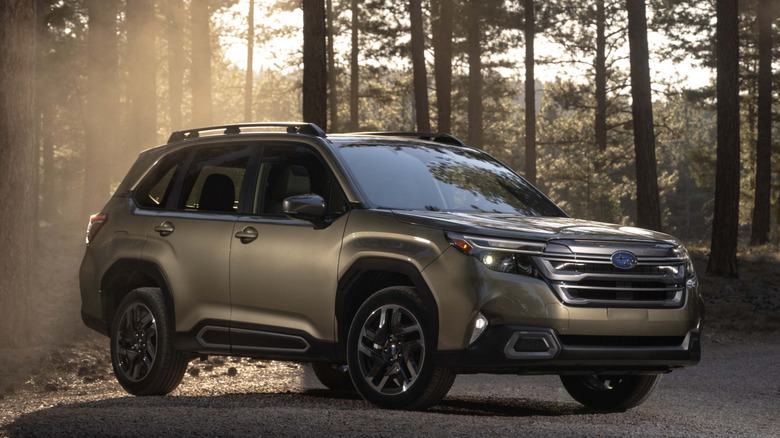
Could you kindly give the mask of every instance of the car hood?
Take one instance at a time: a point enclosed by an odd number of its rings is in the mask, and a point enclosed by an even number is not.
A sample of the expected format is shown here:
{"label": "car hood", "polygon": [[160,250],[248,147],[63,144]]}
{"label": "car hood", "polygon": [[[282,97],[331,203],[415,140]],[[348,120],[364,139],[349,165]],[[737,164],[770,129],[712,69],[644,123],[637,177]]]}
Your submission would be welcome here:
{"label": "car hood", "polygon": [[450,231],[500,237],[547,241],[555,239],[580,240],[580,239],[595,240],[648,241],[680,244],[675,238],[667,234],[635,227],[569,218],[557,217],[536,217],[501,214],[415,211],[392,211],[398,220],[405,223],[441,228]]}

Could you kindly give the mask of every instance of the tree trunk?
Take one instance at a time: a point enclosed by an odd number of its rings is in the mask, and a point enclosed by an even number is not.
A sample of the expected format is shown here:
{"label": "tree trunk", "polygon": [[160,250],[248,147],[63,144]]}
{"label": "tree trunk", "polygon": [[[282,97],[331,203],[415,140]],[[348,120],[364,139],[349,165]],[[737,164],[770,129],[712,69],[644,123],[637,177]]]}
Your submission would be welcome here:
{"label": "tree trunk", "polygon": [[632,110],[636,163],[637,185],[637,223],[639,227],[660,231],[661,227],[655,149],[652,102],[649,66],[649,57],[647,35],[646,9],[644,0],[627,0],[631,73]]}
{"label": "tree trunk", "polygon": [[480,10],[482,6],[478,0],[468,0],[467,4],[468,10],[468,22],[467,29],[469,73],[468,78],[468,142],[471,147],[482,148],[483,110],[482,103],[481,38],[481,15]]}
{"label": "tree trunk", "polygon": [[710,257],[707,270],[710,274],[734,277],[738,276],[737,253],[740,171],[740,145],[738,69],[739,69],[738,0],[717,0],[716,5],[717,24],[716,29],[717,83],[717,157],[713,225]]}
{"label": "tree trunk", "polygon": [[28,0],[5,0],[0,3],[0,80],[4,90],[0,95],[0,198],[4,206],[0,209],[0,244],[3,255],[0,265],[0,307],[3,311],[3,316],[0,320],[0,347],[23,346],[29,341],[30,309],[28,302],[33,272],[35,246],[30,244],[30,238],[37,234],[37,218],[35,214],[35,201],[38,195],[34,190],[33,179],[37,179],[36,145],[33,126],[35,38],[36,28],[35,3]]}
{"label": "tree trunk", "polygon": [[210,36],[210,19],[209,0],[191,0],[191,7],[192,51],[191,58],[192,113],[192,125],[199,127],[211,125],[213,116],[211,90],[211,59]]}
{"label": "tree trunk", "polygon": [[437,131],[450,134],[451,129],[452,105],[451,101],[452,79],[452,66],[453,50],[452,46],[453,30],[453,11],[454,7],[453,0],[438,0],[438,25],[434,37],[436,42],[434,55],[437,107]]}
{"label": "tree trunk", "polygon": [[[51,101],[49,84],[43,82],[43,75],[38,73],[44,68],[45,55],[49,49],[48,38],[48,27],[46,17],[47,4],[42,0],[34,0],[35,6],[35,30],[34,65],[36,70],[34,90],[33,117],[35,151],[36,177],[33,182],[33,192],[40,195],[34,201],[35,208],[34,217],[41,219],[42,215],[40,194],[43,192],[41,175],[42,149],[41,141],[43,130],[44,112],[50,112]],[[39,239],[35,239],[36,249],[38,248]]]}
{"label": "tree trunk", "polygon": [[359,129],[359,67],[358,62],[359,40],[358,36],[359,14],[359,4],[357,0],[351,0],[351,49],[350,66],[351,70],[350,79],[350,123],[349,130],[356,131]]}
{"label": "tree trunk", "polygon": [[525,0],[524,4],[525,20],[525,70],[525,128],[526,132],[525,145],[525,177],[530,183],[535,185],[537,181],[536,162],[536,121],[535,80],[534,67],[535,63],[534,54],[535,28],[535,14],[533,0]]}
{"label": "tree trunk", "polygon": [[325,7],[324,0],[303,0],[303,94],[303,121],[315,124],[327,131],[327,71],[325,16]]}
{"label": "tree trunk", "polygon": [[334,39],[335,32],[334,25],[334,14],[332,0],[326,0],[327,32],[327,51],[328,63],[327,67],[328,85],[328,98],[329,118],[330,130],[334,132],[338,132],[338,102],[337,79],[336,75]]}
{"label": "tree trunk", "polygon": [[425,61],[425,39],[423,27],[423,20],[421,0],[410,0],[409,4],[410,10],[411,40],[411,54],[413,69],[413,76],[417,132],[431,132],[430,122],[428,94],[427,75]]}
{"label": "tree trunk", "polygon": [[168,67],[169,107],[170,131],[183,129],[182,118],[184,63],[183,31],[184,17],[184,8],[182,0],[168,0],[167,28],[168,52]]}
{"label": "tree trunk", "polygon": [[252,104],[253,82],[253,63],[254,41],[254,0],[250,0],[248,16],[247,39],[247,60],[244,104],[244,120],[250,123],[253,119]]}
{"label": "tree trunk", "polygon": [[127,3],[126,11],[127,29],[128,63],[128,95],[130,106],[130,118],[129,131],[132,135],[127,138],[131,140],[125,154],[128,162],[132,162],[138,152],[158,144],[156,129],[157,116],[156,109],[156,67],[155,33],[158,26],[156,22],[155,5],[154,0],[135,0]]}
{"label": "tree trunk", "polygon": [[41,142],[42,146],[41,159],[41,167],[43,171],[43,176],[40,187],[41,189],[41,207],[40,211],[42,219],[47,220],[51,220],[57,217],[57,211],[59,203],[54,194],[55,183],[54,148],[54,134],[53,117],[54,107],[50,102],[43,106],[41,118]]}
{"label": "tree trunk", "polygon": [[[109,198],[111,175],[121,167],[120,162],[125,162],[128,154],[120,153],[116,131],[120,124],[119,108],[120,102],[118,83],[118,48],[117,17],[119,0],[88,0],[89,23],[87,65],[87,105],[85,122],[86,128],[84,197],[82,214],[87,215],[97,213]],[[106,166],[113,162],[118,164]],[[115,159],[118,154],[121,158]]]}
{"label": "tree trunk", "polygon": [[751,245],[760,245],[768,242],[770,224],[771,190],[771,176],[772,96],[772,25],[774,8],[771,0],[759,0],[757,9],[759,29],[758,54],[759,58],[758,75],[758,127],[756,153],[756,179],[755,200],[751,230]]}
{"label": "tree trunk", "polygon": [[607,135],[606,112],[607,103],[606,88],[607,77],[606,60],[605,11],[605,0],[597,0],[596,33],[595,81],[595,97],[596,101],[595,118],[595,139],[598,150],[602,152],[606,150],[607,144]]}

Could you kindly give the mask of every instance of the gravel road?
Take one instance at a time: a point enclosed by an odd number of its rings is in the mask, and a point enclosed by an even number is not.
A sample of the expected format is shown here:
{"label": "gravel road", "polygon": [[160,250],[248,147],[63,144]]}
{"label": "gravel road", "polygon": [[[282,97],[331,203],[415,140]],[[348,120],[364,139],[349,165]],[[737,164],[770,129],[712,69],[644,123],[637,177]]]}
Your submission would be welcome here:
{"label": "gravel road", "polygon": [[529,377],[480,375],[459,376],[445,401],[425,412],[380,411],[350,393],[335,393],[323,389],[306,365],[213,357],[209,362],[194,361],[182,385],[171,396],[137,398],[126,395],[112,378],[104,361],[64,372],[46,387],[30,384],[0,399],[0,436],[68,436],[374,436],[379,437],[404,436],[467,437],[480,436],[711,436],[780,437],[780,340],[772,333],[753,337],[742,334],[724,338],[704,337],[702,364],[664,376],[657,390],[645,404],[626,413],[600,414],[585,409],[571,399],[554,376]]}

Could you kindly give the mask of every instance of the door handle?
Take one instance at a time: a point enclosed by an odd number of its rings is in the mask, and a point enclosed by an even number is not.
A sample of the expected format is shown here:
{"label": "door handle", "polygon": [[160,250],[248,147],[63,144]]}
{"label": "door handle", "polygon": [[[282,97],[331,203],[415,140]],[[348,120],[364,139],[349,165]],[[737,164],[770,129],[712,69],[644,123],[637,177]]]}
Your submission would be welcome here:
{"label": "door handle", "polygon": [[235,236],[236,238],[240,239],[241,243],[245,244],[249,243],[253,241],[257,238],[259,234],[257,230],[250,226],[251,227],[246,227],[242,230],[236,233]]}
{"label": "door handle", "polygon": [[164,237],[169,235],[173,233],[175,229],[174,224],[169,221],[165,221],[161,223],[161,224],[154,227],[154,231],[158,232],[160,235]]}

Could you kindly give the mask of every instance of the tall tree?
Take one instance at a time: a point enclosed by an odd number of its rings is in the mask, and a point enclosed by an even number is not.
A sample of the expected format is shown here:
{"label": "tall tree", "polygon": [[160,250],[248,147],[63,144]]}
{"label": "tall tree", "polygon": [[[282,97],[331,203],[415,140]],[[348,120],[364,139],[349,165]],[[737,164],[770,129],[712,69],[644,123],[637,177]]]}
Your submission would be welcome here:
{"label": "tall tree", "polygon": [[168,85],[169,93],[168,100],[170,127],[171,131],[183,129],[182,116],[184,64],[184,44],[183,39],[184,11],[183,0],[168,0],[168,10],[166,15],[167,23],[166,30],[168,46]]}
{"label": "tall tree", "polygon": [[37,179],[36,144],[33,127],[35,36],[36,30],[35,3],[28,0],[5,0],[0,3],[0,80],[4,90],[0,94],[0,195],[3,205],[0,210],[0,246],[4,254],[0,266],[0,306],[4,314],[0,321],[0,347],[23,346],[29,338],[26,328],[30,322],[28,297],[32,290],[31,284],[34,262],[33,258],[34,246],[30,244],[30,238],[37,235],[37,218],[35,214],[35,206],[38,194],[34,192],[33,179]]}
{"label": "tall tree", "polygon": [[254,76],[253,67],[254,37],[254,0],[250,0],[248,15],[247,40],[247,61],[244,100],[244,120],[247,122],[251,122],[253,118],[252,105],[253,81]]}
{"label": "tall tree", "polygon": [[607,77],[606,54],[606,23],[605,0],[596,0],[596,51],[594,63],[595,77],[594,76],[595,88],[595,98],[596,102],[594,128],[595,134],[595,141],[599,151],[605,151],[607,147],[607,94],[606,89]]}
{"label": "tall tree", "polygon": [[201,126],[211,125],[213,116],[211,78],[210,13],[209,0],[191,0],[191,38],[192,42],[191,65],[192,109],[192,125]]}
{"label": "tall tree", "polygon": [[755,245],[760,245],[768,242],[770,223],[771,189],[772,121],[772,27],[774,7],[771,0],[759,0],[757,5],[758,33],[758,54],[759,58],[758,75],[758,118],[756,150],[756,186],[750,244]]}
{"label": "tall tree", "polygon": [[328,98],[329,120],[330,130],[334,132],[338,130],[338,102],[337,79],[337,74],[335,64],[335,50],[334,43],[335,29],[333,4],[333,0],[326,0],[327,37],[327,54]]}
{"label": "tall tree", "polygon": [[[130,106],[130,124],[129,128],[133,135],[127,138],[132,138],[132,146],[138,147],[142,150],[157,144],[156,127],[157,118],[156,107],[156,60],[155,39],[156,29],[160,26],[156,25],[155,0],[134,0],[126,3],[127,40],[128,52],[128,94]],[[126,152],[129,156],[128,161],[140,151],[129,148]]]}
{"label": "tall tree", "polygon": [[711,250],[707,271],[712,274],[735,277],[738,275],[737,254],[740,172],[739,72],[738,0],[716,0],[716,9],[717,105],[717,155],[714,210]]}
{"label": "tall tree", "polygon": [[467,45],[469,70],[468,79],[468,142],[471,147],[482,148],[483,113],[482,94],[482,64],[481,60],[482,52],[482,28],[481,24],[482,18],[481,13],[482,3],[476,0],[467,0],[467,7],[469,19],[467,27]]}
{"label": "tall tree", "polygon": [[350,66],[351,71],[350,78],[350,119],[349,130],[356,131],[359,129],[359,67],[358,63],[359,41],[359,5],[358,0],[351,0],[351,43]]}
{"label": "tall tree", "polygon": [[314,123],[326,131],[327,125],[327,74],[325,12],[324,0],[303,0],[303,117],[304,121]]}
{"label": "tall tree", "polygon": [[530,183],[535,185],[537,177],[536,164],[536,97],[534,68],[535,64],[534,55],[535,27],[535,21],[534,0],[524,0],[525,30],[525,87],[525,129],[526,133],[525,144],[525,177]]}
{"label": "tall tree", "polygon": [[637,180],[636,188],[637,198],[637,224],[641,227],[660,231],[661,227],[654,131],[647,34],[647,28],[645,0],[627,0],[626,5],[628,13],[631,79],[632,108]]}
{"label": "tall tree", "polygon": [[428,92],[427,75],[425,61],[425,37],[423,27],[423,18],[421,0],[410,0],[409,3],[411,34],[411,55],[413,67],[413,77],[417,131],[422,132],[431,132],[430,122]]}
{"label": "tall tree", "polygon": [[[119,0],[88,0],[88,33],[87,73],[89,84],[87,91],[87,103],[85,161],[85,182],[82,214],[96,214],[109,197],[111,171],[106,168],[106,163],[111,162],[110,157],[120,152],[116,139],[115,128],[121,124],[118,111],[120,100],[117,84],[118,80],[118,36],[117,17],[119,4]],[[127,155],[121,154],[123,160],[115,160],[126,162]],[[146,143],[148,148],[153,144]]]}
{"label": "tall tree", "polygon": [[434,37],[434,69],[436,88],[437,122],[437,131],[447,133],[451,132],[452,106],[452,70],[453,48],[453,26],[454,4],[453,0],[439,0],[435,2],[434,21],[435,26]]}

